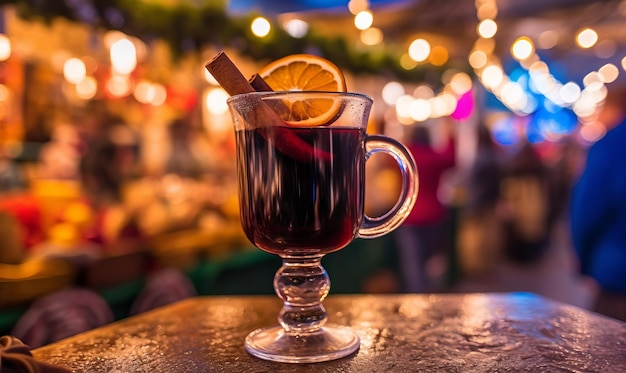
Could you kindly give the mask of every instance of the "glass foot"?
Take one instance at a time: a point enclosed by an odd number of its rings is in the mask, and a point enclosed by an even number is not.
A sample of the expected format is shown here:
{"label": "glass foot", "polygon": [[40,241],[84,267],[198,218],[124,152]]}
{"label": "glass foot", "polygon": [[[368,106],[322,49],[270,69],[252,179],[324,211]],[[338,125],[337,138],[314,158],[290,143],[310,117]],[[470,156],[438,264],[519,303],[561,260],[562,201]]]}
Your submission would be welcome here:
{"label": "glass foot", "polygon": [[245,349],[252,355],[265,360],[290,363],[312,363],[338,359],[347,356],[359,349],[360,343],[358,336],[348,327],[326,326],[313,333],[301,335],[291,335],[286,333],[281,326],[258,329],[249,334],[245,339]]}

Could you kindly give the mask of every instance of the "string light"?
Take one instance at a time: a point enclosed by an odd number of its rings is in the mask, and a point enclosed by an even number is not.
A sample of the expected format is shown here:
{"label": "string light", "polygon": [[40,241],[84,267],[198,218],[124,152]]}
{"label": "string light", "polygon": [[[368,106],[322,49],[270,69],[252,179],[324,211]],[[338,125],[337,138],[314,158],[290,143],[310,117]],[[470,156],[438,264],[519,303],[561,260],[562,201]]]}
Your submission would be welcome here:
{"label": "string light", "polygon": [[283,27],[288,34],[293,37],[299,39],[305,37],[308,33],[309,26],[308,23],[300,19],[290,19],[283,23]]}
{"label": "string light", "polygon": [[87,76],[75,86],[77,96],[83,100],[87,100],[91,99],[96,96],[98,85],[96,79],[90,76]]}
{"label": "string light", "polygon": [[83,61],[77,58],[70,58],[63,64],[63,72],[65,80],[72,84],[77,84],[81,82],[85,78],[86,74],[86,67]]}
{"label": "string light", "polygon": [[418,62],[422,62],[426,60],[430,54],[431,50],[430,43],[424,39],[419,38],[412,41],[409,46],[408,51],[409,55],[414,61]]}
{"label": "string light", "polygon": [[379,28],[371,27],[361,32],[360,39],[363,44],[371,46],[380,44],[383,40],[383,32]]}
{"label": "string light", "polygon": [[0,34],[0,61],[6,61],[10,56],[12,52],[11,49],[11,43],[9,39],[6,35],[2,34]]}
{"label": "string light", "polygon": [[262,17],[257,17],[252,21],[251,26],[251,30],[254,35],[261,38],[266,37],[269,33],[271,29],[271,25],[270,23],[266,18]]}
{"label": "string light", "polygon": [[512,56],[518,60],[525,60],[532,56],[534,52],[534,44],[530,38],[524,36],[517,39],[513,44],[511,48],[511,52]]}
{"label": "string light", "polygon": [[364,11],[368,10],[369,6],[369,2],[366,0],[350,0],[348,3],[348,8],[351,14],[356,15],[361,12]]}
{"label": "string light", "polygon": [[580,47],[585,49],[590,48],[594,46],[598,40],[598,35],[596,31],[590,28],[585,28],[578,33],[576,37],[576,41]]}
{"label": "string light", "polygon": [[[527,88],[525,88],[505,73],[498,59],[493,53],[494,48],[486,48],[487,40],[493,43],[495,34],[488,39],[489,33],[479,33],[474,46],[468,57],[468,61],[478,77],[481,84],[514,113],[522,116],[536,113],[539,104],[532,93],[541,95],[545,98],[544,109],[552,113],[554,120],[546,119],[553,124],[540,123],[546,118],[538,120],[540,128],[528,129],[527,136],[530,142],[536,140],[535,133],[540,138],[552,140],[570,132],[561,128],[548,128],[559,126],[554,124],[560,120],[567,120],[561,113],[560,109],[570,109],[576,116],[579,122],[583,124],[579,132],[581,137],[588,141],[595,141],[604,135],[606,128],[600,123],[589,125],[595,123],[593,119],[606,98],[607,89],[606,84],[612,83],[618,78],[620,71],[616,65],[608,63],[596,70],[589,72],[583,79],[583,87],[572,81],[562,84],[550,71],[550,67],[536,54],[533,41],[527,36],[519,37],[511,46],[511,55],[519,61],[521,68],[526,70],[528,77],[524,83]],[[608,58],[614,55],[617,48],[612,40],[599,40],[597,32],[588,26],[576,34],[575,41],[579,47],[587,49],[595,46],[595,55],[601,58]],[[538,36],[537,47],[541,49],[551,49],[559,43],[560,35],[556,30],[546,30]],[[487,19],[481,16],[487,3],[497,9],[496,0],[476,0],[477,14],[482,21],[479,25]],[[498,131],[502,132],[509,125],[502,121]],[[626,71],[626,56],[621,59],[622,70]],[[509,143],[515,139],[508,137]]]}
{"label": "string light", "polygon": [[365,10],[360,12],[355,16],[354,21],[355,27],[359,30],[365,30],[372,26],[373,22],[373,13],[367,10]]}
{"label": "string light", "polygon": [[491,38],[496,35],[497,29],[497,25],[495,21],[491,19],[485,19],[479,23],[477,28],[477,32],[480,37],[487,38]]}
{"label": "string light", "polygon": [[137,67],[137,58],[136,49],[133,43],[128,38],[123,38],[111,44],[110,51],[111,69],[118,74],[125,75],[129,74]]}

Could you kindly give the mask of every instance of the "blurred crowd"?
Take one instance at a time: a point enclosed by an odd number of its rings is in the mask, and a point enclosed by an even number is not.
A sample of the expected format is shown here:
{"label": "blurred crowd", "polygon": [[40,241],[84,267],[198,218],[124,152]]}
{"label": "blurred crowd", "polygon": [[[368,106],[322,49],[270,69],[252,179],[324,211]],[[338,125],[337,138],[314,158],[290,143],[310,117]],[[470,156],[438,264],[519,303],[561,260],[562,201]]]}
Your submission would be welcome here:
{"label": "blurred crowd", "polygon": [[[478,122],[474,132],[475,149],[471,161],[461,164],[455,151],[461,141],[458,132],[445,124],[417,127],[408,144],[415,157],[420,174],[420,191],[416,207],[401,229],[394,233],[398,247],[399,289],[409,292],[452,291],[457,280],[465,278],[487,277],[505,262],[524,268],[536,267],[554,246],[566,245],[576,264],[561,263],[564,268],[572,269],[567,275],[592,283],[592,299],[588,307],[604,314],[626,321],[626,170],[626,149],[623,145],[626,132],[626,90],[617,87],[611,90],[596,121],[607,127],[607,133],[597,142],[591,144],[570,136],[557,143],[531,143],[526,141],[504,146],[496,143],[487,125]],[[443,129],[445,140],[434,141],[433,132]],[[559,232],[564,226],[566,238]],[[524,284],[520,284],[518,290],[524,290]]]}
{"label": "blurred crowd", "polygon": [[124,118],[95,108],[87,115],[59,121],[52,126],[49,140],[43,143],[34,160],[16,160],[6,153],[0,154],[0,214],[5,223],[1,229],[14,225],[24,232],[12,247],[0,249],[0,263],[16,264],[28,257],[83,253],[98,255],[111,248],[119,241],[145,238],[187,229],[220,229],[220,225],[237,217],[235,169],[231,162],[224,162],[227,150],[212,143],[193,112],[173,119],[164,125],[137,127]]}

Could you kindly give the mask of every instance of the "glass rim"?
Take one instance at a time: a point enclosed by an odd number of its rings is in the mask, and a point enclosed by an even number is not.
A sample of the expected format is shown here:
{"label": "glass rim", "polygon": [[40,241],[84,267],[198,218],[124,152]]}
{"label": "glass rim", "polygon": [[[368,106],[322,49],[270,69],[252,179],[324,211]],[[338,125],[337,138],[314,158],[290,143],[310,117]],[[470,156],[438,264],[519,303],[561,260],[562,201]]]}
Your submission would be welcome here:
{"label": "glass rim", "polygon": [[255,91],[247,93],[243,93],[230,96],[227,100],[228,103],[254,97],[258,99],[275,98],[281,98],[293,96],[294,97],[302,97],[302,99],[311,99],[322,96],[334,98],[350,98],[360,100],[372,104],[373,100],[370,96],[361,93],[353,92],[323,91]]}

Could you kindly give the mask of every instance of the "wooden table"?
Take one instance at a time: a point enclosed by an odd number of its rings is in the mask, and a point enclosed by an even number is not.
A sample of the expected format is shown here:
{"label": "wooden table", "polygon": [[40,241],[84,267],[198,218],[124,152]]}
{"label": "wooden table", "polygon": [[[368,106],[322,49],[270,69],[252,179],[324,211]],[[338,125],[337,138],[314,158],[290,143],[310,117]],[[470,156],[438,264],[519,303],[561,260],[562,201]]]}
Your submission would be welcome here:
{"label": "wooden table", "polygon": [[381,295],[331,295],[324,303],[329,313],[329,322],[352,326],[361,339],[361,349],[349,357],[329,362],[302,365],[264,361],[251,356],[244,350],[243,341],[248,332],[256,328],[275,324],[281,304],[277,297],[251,296],[200,297],[186,300],[96,329],[40,348],[33,351],[35,358],[67,367],[76,372],[326,372],[550,372],[626,372],[626,324],[576,307],[557,302],[529,293],[501,294]]}

